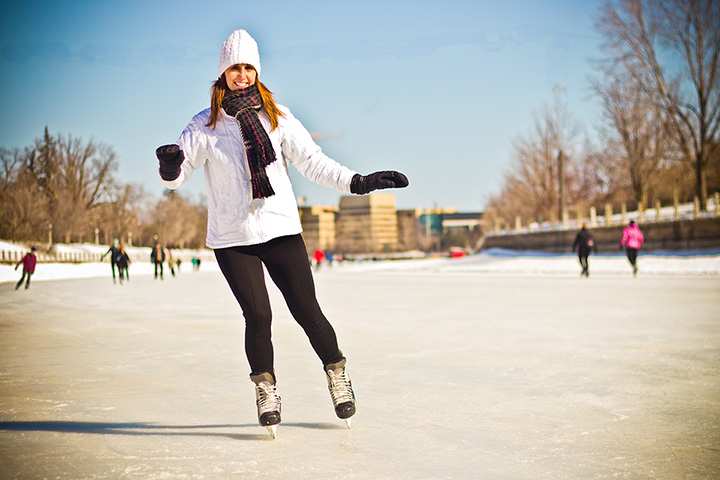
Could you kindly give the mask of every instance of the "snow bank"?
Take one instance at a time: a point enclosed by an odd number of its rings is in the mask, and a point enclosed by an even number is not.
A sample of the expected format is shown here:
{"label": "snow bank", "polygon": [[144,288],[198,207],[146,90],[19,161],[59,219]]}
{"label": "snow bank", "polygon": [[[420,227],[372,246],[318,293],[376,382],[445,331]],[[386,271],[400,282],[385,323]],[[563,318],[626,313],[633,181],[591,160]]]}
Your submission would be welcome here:
{"label": "snow bank", "polygon": [[[494,251],[456,259],[437,259],[347,264],[341,265],[342,270],[363,271],[406,271],[429,272],[470,273],[543,275],[548,274],[579,275],[580,269],[576,255],[541,252]],[[641,274],[705,275],[720,275],[720,254],[689,255],[686,251],[676,255],[660,254],[640,255],[638,263]],[[591,275],[598,274],[628,275],[631,271],[628,261],[622,254],[591,255],[589,260]]]}
{"label": "snow bank", "polygon": [[[46,263],[38,264],[30,282],[53,280],[104,277],[111,278],[111,270],[109,262],[103,263]],[[135,276],[153,275],[154,271],[153,265],[148,262],[133,262],[129,268],[129,274],[131,279]],[[0,282],[15,282],[20,279],[22,266],[15,271],[12,266],[0,265]],[[200,272],[220,271],[216,262],[208,262],[202,261]],[[182,266],[180,275],[192,274],[192,267],[188,262]],[[171,276],[169,268],[165,264],[164,275]]]}
{"label": "snow bank", "polygon": [[[580,269],[575,255],[540,252],[524,252],[494,251],[456,259],[442,258],[389,261],[336,262],[331,268],[324,266],[316,273],[322,275],[331,272],[352,272],[375,271],[432,273],[439,272],[465,274],[553,275],[579,275]],[[641,275],[720,275],[720,254],[690,255],[686,252],[670,255],[656,254],[640,255],[638,262]],[[32,281],[98,277],[110,277],[110,264],[106,262],[73,264],[43,263],[38,265]],[[631,270],[625,257],[620,254],[591,255],[589,262],[591,275],[630,275]],[[130,276],[154,274],[152,263],[135,261],[130,265]],[[12,266],[0,265],[0,282],[18,281],[21,269],[14,271]],[[202,260],[201,272],[219,272],[217,262]],[[184,262],[181,275],[193,273],[189,262]],[[165,271],[169,276],[169,270],[166,265]]]}
{"label": "snow bank", "polygon": [[24,252],[29,250],[29,246],[1,241],[0,239],[0,251],[5,251],[16,252],[14,251]]}

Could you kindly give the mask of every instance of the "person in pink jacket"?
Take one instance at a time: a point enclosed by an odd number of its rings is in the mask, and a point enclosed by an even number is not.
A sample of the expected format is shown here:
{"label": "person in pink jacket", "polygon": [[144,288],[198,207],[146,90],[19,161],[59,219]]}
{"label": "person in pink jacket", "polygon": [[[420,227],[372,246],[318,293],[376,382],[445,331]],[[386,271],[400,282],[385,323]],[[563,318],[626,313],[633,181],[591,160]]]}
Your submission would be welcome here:
{"label": "person in pink jacket", "polygon": [[627,257],[633,269],[633,274],[637,275],[638,270],[637,263],[637,256],[640,249],[641,249],[644,242],[644,235],[634,220],[631,220],[628,226],[624,228],[621,241],[621,246],[625,248]]}

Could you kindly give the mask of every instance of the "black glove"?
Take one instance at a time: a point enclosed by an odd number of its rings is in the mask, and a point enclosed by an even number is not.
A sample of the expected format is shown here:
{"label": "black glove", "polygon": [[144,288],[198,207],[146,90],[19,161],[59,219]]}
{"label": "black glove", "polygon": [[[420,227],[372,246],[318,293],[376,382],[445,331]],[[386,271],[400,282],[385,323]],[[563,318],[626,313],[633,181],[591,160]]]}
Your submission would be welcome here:
{"label": "black glove", "polygon": [[183,152],[178,145],[174,144],[162,145],[156,149],[156,155],[159,161],[159,172],[162,179],[168,181],[175,180],[180,175],[181,165],[184,160],[184,156]]}
{"label": "black glove", "polygon": [[365,176],[358,174],[354,175],[351,182],[350,189],[352,193],[363,195],[369,193],[373,190],[391,188],[402,188],[409,185],[409,181],[405,175],[396,171],[378,171]]}

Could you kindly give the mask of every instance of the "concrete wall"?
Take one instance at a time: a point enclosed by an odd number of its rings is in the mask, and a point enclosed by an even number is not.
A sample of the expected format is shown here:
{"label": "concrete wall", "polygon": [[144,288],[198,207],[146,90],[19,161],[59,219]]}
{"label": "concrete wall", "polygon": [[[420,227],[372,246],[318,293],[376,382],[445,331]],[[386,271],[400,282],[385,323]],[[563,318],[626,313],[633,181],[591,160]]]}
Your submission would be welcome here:
{"label": "concrete wall", "polygon": [[[639,224],[646,238],[644,250],[670,250],[720,248],[720,218],[715,217],[692,220],[681,220],[677,221]],[[483,249],[492,248],[501,248],[523,250],[537,250],[561,252],[570,250],[578,230],[566,230],[564,231],[550,231],[486,236],[483,245]],[[600,252],[604,251],[617,250],[623,227],[618,225],[611,227],[598,227],[590,229],[594,237]]]}

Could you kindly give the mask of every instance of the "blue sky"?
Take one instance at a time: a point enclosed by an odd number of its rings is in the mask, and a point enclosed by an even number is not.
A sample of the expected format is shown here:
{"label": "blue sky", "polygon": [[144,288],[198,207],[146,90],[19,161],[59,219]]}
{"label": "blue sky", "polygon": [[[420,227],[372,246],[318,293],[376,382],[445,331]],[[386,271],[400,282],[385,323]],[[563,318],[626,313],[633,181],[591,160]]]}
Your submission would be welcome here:
{"label": "blue sky", "polygon": [[[394,168],[408,174],[412,186],[396,193],[399,208],[440,206],[469,210],[482,209],[488,195],[499,190],[503,174],[512,159],[512,139],[530,129],[533,113],[552,100],[553,86],[563,87],[570,110],[590,133],[599,120],[599,105],[591,95],[588,79],[601,42],[593,27],[600,1],[451,1],[338,2],[309,0],[300,2],[207,1],[203,2],[123,1],[14,2],[0,19],[0,55],[2,94],[0,145],[6,147],[28,146],[47,124],[52,131],[110,144],[118,154],[120,180],[143,184],[151,194],[161,194],[154,148],[174,141],[191,116],[208,106],[210,83],[216,75],[218,49],[225,38],[234,28],[247,28],[260,44],[263,80],[319,140],[326,154],[362,173]],[[307,196],[310,203],[337,203],[339,193],[317,186],[293,172],[295,194]],[[205,189],[201,171],[180,191],[196,196]]]}

